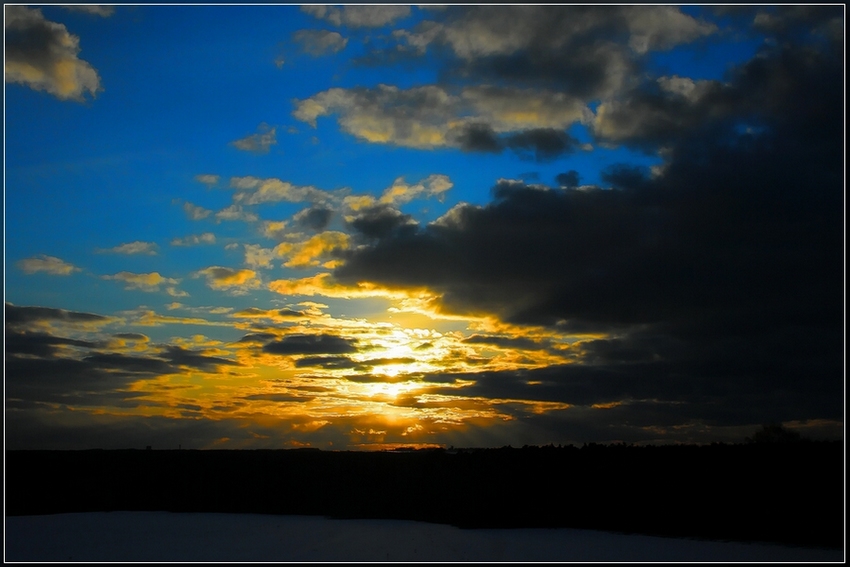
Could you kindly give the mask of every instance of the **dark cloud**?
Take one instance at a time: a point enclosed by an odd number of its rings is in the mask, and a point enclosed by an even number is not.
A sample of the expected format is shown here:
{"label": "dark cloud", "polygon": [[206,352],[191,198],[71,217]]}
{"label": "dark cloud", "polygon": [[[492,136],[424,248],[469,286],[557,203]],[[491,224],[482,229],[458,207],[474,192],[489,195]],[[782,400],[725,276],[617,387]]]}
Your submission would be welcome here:
{"label": "dark cloud", "polygon": [[556,175],[556,181],[560,187],[569,188],[574,188],[579,186],[580,182],[580,177],[578,172],[574,170],[570,170],[570,171]]}
{"label": "dark cloud", "polygon": [[270,354],[285,355],[297,355],[302,354],[306,355],[321,354],[345,354],[357,351],[356,340],[345,338],[335,335],[320,334],[316,335],[296,334],[286,336],[280,340],[268,343],[263,347],[263,351]]}
{"label": "dark cloud", "polygon": [[303,210],[296,214],[293,219],[299,226],[313,230],[318,232],[324,230],[329,224],[333,216],[333,210],[329,208],[321,206],[315,206]]}
{"label": "dark cloud", "polygon": [[541,128],[512,134],[506,138],[505,145],[518,153],[522,157],[539,161],[550,161],[564,154],[572,152],[581,144],[566,132],[553,129]]}
{"label": "dark cloud", "polygon": [[176,366],[185,367],[189,367],[204,371],[214,371],[218,370],[219,366],[227,366],[240,365],[238,362],[218,357],[204,355],[204,354],[177,346],[167,346],[162,356],[167,360]]}
{"label": "dark cloud", "polygon": [[146,341],[149,339],[146,335],[138,333],[116,333],[111,336],[127,340],[140,341]]}
{"label": "dark cloud", "polygon": [[403,213],[390,205],[379,204],[358,211],[348,223],[357,232],[368,238],[386,238],[392,236],[402,237],[415,231],[417,225],[410,215]]}
{"label": "dark cloud", "polygon": [[647,52],[668,49],[676,45],[692,42],[716,33],[716,26],[684,14],[675,6],[503,6],[454,6],[433,15],[433,21],[421,23],[417,28],[397,33],[410,45],[417,47],[423,52],[429,48],[440,47],[455,57],[446,59],[443,71],[447,79],[475,77],[479,82],[509,81],[515,84],[553,88],[589,99],[609,95],[640,72],[641,59]]}
{"label": "dark cloud", "polygon": [[653,423],[743,426],[748,423],[814,419],[842,419],[843,197],[843,55],[830,42],[768,45],[755,58],[731,71],[725,84],[658,80],[629,91],[616,112],[597,114],[596,136],[651,151],[664,147],[662,167],[652,170],[625,165],[602,171],[603,183],[611,188],[578,186],[578,175],[558,176],[559,189],[503,179],[493,189],[493,201],[483,206],[459,205],[437,221],[401,237],[387,237],[348,252],[334,276],[343,283],[367,281],[396,288],[429,288],[439,295],[439,308],[451,314],[488,314],[519,325],[545,325],[562,332],[611,334],[576,347],[583,364],[519,373],[468,374],[476,384],[447,393],[503,399],[554,401],[583,405],[599,404],[608,419],[626,419],[637,428]]}
{"label": "dark cloud", "polygon": [[92,342],[58,337],[47,333],[22,331],[18,332],[7,330],[5,334],[4,351],[6,355],[27,355],[43,357],[50,357],[59,352],[58,346],[63,345],[74,346],[89,349],[96,348],[99,344]]}
{"label": "dark cloud", "polygon": [[87,363],[100,370],[111,371],[117,371],[125,375],[131,374],[158,375],[177,373],[180,370],[175,366],[163,360],[156,358],[130,356],[117,353],[99,353],[84,358],[82,362]]}
{"label": "dark cloud", "polygon": [[575,150],[580,146],[579,142],[565,132],[549,128],[532,129],[501,136],[496,133],[491,126],[485,123],[470,123],[463,126],[455,135],[454,142],[464,151],[478,152],[499,153],[508,148],[517,153],[521,158],[539,161],[550,161]]}
{"label": "dark cloud", "polygon": [[41,321],[58,321],[66,323],[105,323],[111,320],[110,318],[96,314],[70,311],[45,307],[23,306],[17,306],[5,302],[4,309],[5,322],[7,326],[19,326]]}
{"label": "dark cloud", "polygon": [[249,333],[236,342],[243,343],[260,343],[264,344],[277,338],[277,335],[270,333]]}
{"label": "dark cloud", "polygon": [[69,33],[65,25],[46,20],[40,10],[21,6],[5,6],[5,70],[6,82],[21,83],[33,89],[46,91],[60,99],[84,101],[87,94],[93,96],[102,90],[98,73],[89,63],[78,58],[80,50],[78,37]]}
{"label": "dark cloud", "polygon": [[503,348],[509,348],[527,350],[541,350],[551,347],[550,341],[540,341],[532,339],[520,337],[512,337],[493,335],[486,335],[474,334],[461,341],[465,343],[476,344],[488,344]]}
{"label": "dark cloud", "polygon": [[504,145],[490,125],[483,123],[469,123],[464,125],[457,134],[456,142],[460,148],[465,151],[499,153],[504,149]]}

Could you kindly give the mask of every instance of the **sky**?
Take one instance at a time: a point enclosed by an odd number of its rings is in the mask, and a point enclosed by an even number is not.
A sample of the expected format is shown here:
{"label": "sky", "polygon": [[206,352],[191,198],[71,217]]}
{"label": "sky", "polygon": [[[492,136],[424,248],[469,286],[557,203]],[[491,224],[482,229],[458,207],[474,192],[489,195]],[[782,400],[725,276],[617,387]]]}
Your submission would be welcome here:
{"label": "sky", "polygon": [[502,5],[5,5],[5,9],[4,204],[5,440],[7,448],[318,448],[326,450],[604,443],[664,444],[742,441],[764,423],[781,424],[811,438],[844,438],[844,6]]}

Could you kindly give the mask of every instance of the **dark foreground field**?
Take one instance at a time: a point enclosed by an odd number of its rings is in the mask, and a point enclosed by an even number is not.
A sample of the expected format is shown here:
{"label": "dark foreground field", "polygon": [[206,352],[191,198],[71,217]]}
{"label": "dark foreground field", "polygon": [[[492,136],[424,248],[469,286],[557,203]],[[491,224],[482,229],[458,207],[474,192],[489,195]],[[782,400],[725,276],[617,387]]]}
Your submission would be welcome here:
{"label": "dark foreground field", "polygon": [[566,527],[681,537],[773,542],[797,545],[842,548],[844,540],[844,456],[841,442],[802,442],[786,444],[763,444],[653,447],[606,446],[505,448],[454,452],[441,450],[369,453],[291,450],[265,451],[124,450],[114,451],[6,451],[6,516],[103,511],[155,511],[249,513],[416,520],[473,528]]}

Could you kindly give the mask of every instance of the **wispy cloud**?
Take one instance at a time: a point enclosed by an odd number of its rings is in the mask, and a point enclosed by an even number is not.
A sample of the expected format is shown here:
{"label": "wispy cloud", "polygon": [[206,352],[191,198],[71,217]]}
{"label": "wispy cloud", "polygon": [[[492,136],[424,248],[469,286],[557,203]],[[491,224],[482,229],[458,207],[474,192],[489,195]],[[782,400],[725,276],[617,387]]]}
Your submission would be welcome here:
{"label": "wispy cloud", "polygon": [[303,11],[317,18],[325,20],[335,25],[355,28],[364,27],[381,27],[394,22],[409,15],[411,11],[409,6],[389,5],[359,6],[345,6],[339,7],[320,5],[302,6]]}
{"label": "wispy cloud", "polygon": [[134,273],[123,271],[116,274],[101,276],[103,279],[120,281],[125,283],[125,289],[132,290],[139,290],[147,292],[154,292],[159,291],[160,286],[167,285],[172,286],[178,284],[181,280],[174,278],[169,278],[161,276],[158,272],[146,273]]}
{"label": "wispy cloud", "polygon": [[17,265],[24,273],[31,274],[41,272],[53,275],[69,275],[81,269],[56,257],[45,255],[20,260]]}
{"label": "wispy cloud", "polygon": [[195,180],[209,187],[216,185],[219,181],[220,177],[219,175],[211,174],[200,174],[195,176]]}
{"label": "wispy cloud", "polygon": [[189,202],[185,202],[183,205],[183,208],[188,218],[192,220],[201,220],[206,218],[210,216],[213,212],[213,211],[193,204]]}
{"label": "wispy cloud", "polygon": [[214,244],[216,241],[215,233],[207,232],[202,234],[190,235],[185,237],[172,239],[170,243],[173,246],[193,246],[203,244]]}
{"label": "wispy cloud", "polygon": [[245,137],[231,142],[233,146],[240,150],[256,153],[268,153],[271,146],[277,144],[276,135],[276,128],[263,123],[259,125],[257,133]]}
{"label": "wispy cloud", "polygon": [[348,42],[348,38],[343,38],[339,33],[325,30],[301,30],[293,34],[293,40],[301,45],[304,52],[314,56],[319,56],[338,52],[345,48]]}
{"label": "wispy cloud", "polygon": [[98,252],[103,253],[112,253],[130,255],[142,254],[145,255],[156,255],[158,247],[156,243],[140,241],[136,241],[127,243],[108,249],[98,249]]}

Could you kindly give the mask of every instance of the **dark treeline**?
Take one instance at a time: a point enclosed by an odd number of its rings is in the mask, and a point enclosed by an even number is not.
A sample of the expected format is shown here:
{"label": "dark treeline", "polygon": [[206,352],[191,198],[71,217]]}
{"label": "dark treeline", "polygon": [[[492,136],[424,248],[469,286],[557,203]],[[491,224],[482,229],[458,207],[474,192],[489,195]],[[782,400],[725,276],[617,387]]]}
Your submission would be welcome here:
{"label": "dark treeline", "polygon": [[766,542],[842,548],[844,536],[844,465],[843,442],[794,442],[729,445],[639,447],[622,445],[548,446],[519,448],[377,452],[337,452],[294,450],[199,451],[179,450],[6,451],[6,515],[19,515],[93,511],[152,511],[298,514],[348,518],[406,519],[450,524],[465,528],[570,527],[671,536]]}

